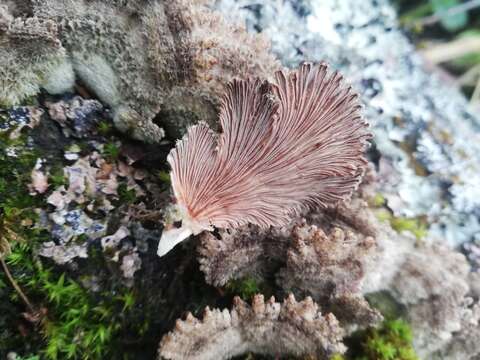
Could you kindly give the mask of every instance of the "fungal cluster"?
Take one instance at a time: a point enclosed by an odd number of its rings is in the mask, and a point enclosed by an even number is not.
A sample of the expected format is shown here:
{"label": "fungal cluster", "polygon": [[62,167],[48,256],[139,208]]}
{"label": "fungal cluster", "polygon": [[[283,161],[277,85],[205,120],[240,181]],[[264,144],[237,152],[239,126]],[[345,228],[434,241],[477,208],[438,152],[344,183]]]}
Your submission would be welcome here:
{"label": "fungal cluster", "polygon": [[[12,143],[0,157],[12,160],[23,150],[38,147],[43,155],[34,158],[25,191],[44,203],[32,227],[46,231],[50,239],[36,245],[35,260],[59,264],[80,278],[84,287],[96,297],[111,278],[137,290],[132,306],[158,329],[158,359],[226,359],[249,352],[277,356],[313,356],[322,360],[345,352],[346,337],[357,331],[375,326],[393,313],[410,322],[414,332],[413,344],[421,358],[473,359],[479,356],[479,277],[462,254],[440,243],[466,240],[478,231],[478,196],[463,196],[476,193],[476,117],[462,110],[466,102],[454,89],[439,97],[438,80],[425,71],[394,19],[393,10],[385,0],[351,1],[251,1],[217,0],[215,6],[226,13],[243,14],[250,29],[263,30],[273,41],[273,49],[286,66],[295,68],[301,60],[327,58],[333,65],[304,63],[294,70],[281,70],[263,36],[248,34],[245,29],[212,10],[213,0],[0,0],[0,107],[0,135]],[[231,283],[247,278],[270,287],[256,289],[251,302],[234,298],[232,310],[224,310]],[[370,136],[360,112],[360,98],[332,68],[342,68],[367,102],[366,111],[376,137],[369,166],[364,153]],[[399,226],[402,217],[425,215],[429,237],[414,236],[411,228]],[[143,144],[117,134],[100,134],[112,117],[115,126]],[[171,325],[187,309],[195,311],[209,304],[201,320],[190,314]],[[166,176],[161,146],[168,147],[171,177]],[[98,268],[89,255],[95,252],[109,266]],[[163,140],[166,133],[170,139],[184,137],[175,144],[149,145]],[[475,263],[476,242],[463,247]],[[457,138],[471,141],[450,142],[441,127]],[[171,184],[175,205],[166,208]],[[2,257],[10,252],[10,244],[1,243]],[[155,166],[144,159],[155,152]],[[16,107],[34,97],[34,105]],[[193,233],[191,241],[172,247]],[[85,98],[68,94],[71,90],[84,94]],[[406,81],[413,72],[419,81]],[[160,236],[159,251],[161,258],[154,255]]]}
{"label": "fungal cluster", "polygon": [[165,335],[160,344],[159,356],[168,359],[189,360],[197,359],[202,360],[227,359],[250,352],[261,354],[299,356],[309,354],[319,359],[327,359],[334,355],[343,353],[346,349],[342,342],[343,331],[335,317],[331,314],[322,314],[310,297],[298,303],[293,295],[288,296],[283,303],[275,302],[274,298],[265,301],[262,295],[257,295],[252,300],[252,306],[248,305],[238,297],[234,299],[234,305],[232,311],[206,308],[202,320],[197,319],[189,313],[184,321],[178,319],[175,330]]}
{"label": "fungal cluster", "polygon": [[[41,87],[54,94],[60,94],[73,89],[75,82],[80,82],[113,110],[115,126],[137,139],[148,142],[159,142],[164,136],[164,128],[175,136],[182,134],[188,124],[201,120],[215,124],[217,107],[224,85],[234,77],[263,76],[271,75],[280,66],[269,52],[268,42],[263,37],[247,34],[242,26],[229,24],[218,14],[208,8],[208,1],[177,0],[173,1],[97,1],[25,0],[13,1],[0,0],[0,104],[8,107],[38,93]],[[229,34],[234,34],[236,41],[231,41]]]}

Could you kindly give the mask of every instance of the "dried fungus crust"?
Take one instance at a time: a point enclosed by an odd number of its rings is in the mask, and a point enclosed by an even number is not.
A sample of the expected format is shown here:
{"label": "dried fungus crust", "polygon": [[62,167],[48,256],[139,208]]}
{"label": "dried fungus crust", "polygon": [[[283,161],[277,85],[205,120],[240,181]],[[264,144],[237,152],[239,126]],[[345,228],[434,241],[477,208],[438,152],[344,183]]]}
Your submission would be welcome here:
{"label": "dried fungus crust", "polygon": [[332,295],[327,304],[327,310],[335,314],[341,325],[345,328],[346,334],[351,334],[355,331],[361,329],[365,329],[369,327],[373,327],[379,325],[384,319],[383,315],[376,309],[372,307],[362,295],[358,293],[353,293],[343,292],[345,293]]}
{"label": "dried fungus crust", "polygon": [[261,354],[298,356],[305,355],[312,355],[319,359],[329,359],[334,353],[343,353],[345,349],[342,340],[344,333],[334,315],[330,314],[322,315],[317,306],[310,297],[297,303],[293,295],[289,295],[282,304],[278,303],[272,298],[265,302],[262,295],[257,295],[253,298],[251,306],[236,296],[232,310],[206,309],[202,321],[189,314],[185,320],[177,320],[175,329],[163,337],[159,350],[159,358],[185,360],[191,359],[200,360],[227,359],[249,352]]}
{"label": "dried fungus crust", "polygon": [[[359,230],[354,231],[346,226],[346,231],[338,227],[334,227],[327,231],[309,223],[304,219],[298,220],[289,226],[264,231],[257,226],[244,227],[234,230],[222,230],[218,232],[219,238],[208,232],[201,234],[201,243],[198,248],[200,268],[204,273],[207,282],[216,286],[223,286],[231,280],[248,277],[262,281],[276,273],[276,284],[286,292],[292,292],[300,296],[311,296],[324,307],[336,314],[342,324],[349,332],[356,329],[376,325],[383,319],[377,310],[371,308],[362,295],[362,285],[367,271],[377,252],[375,239],[369,235],[362,234]],[[316,219],[319,225],[326,221],[319,215],[309,215]]]}
{"label": "dried fungus crust", "polygon": [[[266,78],[281,66],[270,53],[268,43],[261,37],[248,34],[242,26],[227,23],[221,16],[208,7],[209,1],[197,1],[177,0],[171,1],[87,0],[20,0],[16,2],[0,0],[0,34],[7,21],[32,23],[27,36],[40,38],[45,35],[44,26],[36,23],[49,24],[58,28],[54,38],[61,50],[40,46],[41,42],[26,41],[32,46],[32,54],[42,53],[43,49],[48,48],[47,56],[25,56],[17,63],[9,59],[16,57],[16,48],[1,40],[0,80],[9,90],[8,94],[0,93],[0,103],[14,105],[37,93],[42,86],[50,93],[61,93],[72,89],[76,77],[101,100],[113,109],[115,124],[119,129],[140,140],[157,143],[164,135],[164,131],[153,121],[157,116],[161,125],[171,130],[173,136],[180,136],[188,125],[201,119],[213,125],[216,121],[217,108],[225,83],[236,77],[260,76]],[[6,39],[15,40],[14,34],[6,33]]]}
{"label": "dried fungus crust", "polygon": [[219,230],[217,237],[210,232],[203,232],[200,236],[200,244],[197,249],[199,254],[198,259],[201,271],[204,273],[207,283],[217,286],[224,286],[228,281],[245,277],[252,277],[261,280],[268,274],[271,267],[275,268],[278,263],[284,261],[286,250],[289,240],[287,236],[282,236],[283,229],[273,232],[263,230],[257,226],[251,225],[229,230]]}
{"label": "dried fungus crust", "polygon": [[[230,280],[248,276],[262,280],[272,268],[281,268],[279,284],[286,289],[301,291],[305,295],[312,295],[316,300],[345,292],[359,292],[366,267],[372,261],[377,251],[375,237],[376,229],[369,214],[366,203],[358,198],[334,209],[318,210],[306,214],[305,219],[296,219],[286,226],[264,230],[257,226],[251,225],[229,230],[219,230],[216,236],[206,231],[200,235],[200,243],[198,247],[200,267],[209,283],[216,286],[223,286]],[[317,276],[320,272],[323,276]]]}
{"label": "dried fungus crust", "polygon": [[17,18],[12,15],[8,6],[0,1],[0,106],[5,107],[16,105],[26,98],[37,94],[45,82],[43,77],[45,73],[49,73],[65,61],[65,51],[58,38],[58,30],[56,22],[35,17],[27,18]]}
{"label": "dried fungus crust", "polygon": [[314,225],[309,226],[304,222],[293,228],[292,233],[293,242],[287,253],[286,265],[281,271],[277,280],[284,288],[299,294],[307,294],[313,296],[318,302],[322,299],[327,300],[332,296],[348,293],[361,293],[361,283],[365,274],[365,263],[375,246],[375,239],[369,236],[365,237],[356,234],[350,230],[343,230],[339,228],[333,228],[328,234]]}
{"label": "dried fungus crust", "polygon": [[478,359],[480,355],[480,350],[478,346],[480,343],[480,304],[478,301],[465,310],[462,320],[462,327],[460,331],[454,333],[452,337],[446,346],[431,357],[436,360],[445,359],[463,359],[467,360],[474,359]]}
{"label": "dried fungus crust", "polygon": [[[413,252],[407,255],[391,285],[391,290],[398,302],[408,307],[408,319],[416,331],[414,345],[421,350],[420,355],[425,356],[442,348],[458,333],[465,334],[462,328],[469,327],[464,318],[472,301],[469,295],[469,286],[467,281],[470,267],[463,255],[444,246],[434,245],[432,246],[420,246]],[[473,332],[471,336],[476,336]]]}

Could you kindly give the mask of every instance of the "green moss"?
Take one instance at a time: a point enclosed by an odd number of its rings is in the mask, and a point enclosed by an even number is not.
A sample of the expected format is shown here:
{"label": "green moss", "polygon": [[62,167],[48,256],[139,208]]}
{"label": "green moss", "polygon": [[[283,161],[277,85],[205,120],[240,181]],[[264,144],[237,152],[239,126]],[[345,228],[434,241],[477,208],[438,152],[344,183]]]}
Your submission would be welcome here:
{"label": "green moss", "polygon": [[402,320],[398,319],[384,322],[384,323],[380,328],[369,330],[366,337],[363,347],[367,357],[367,359],[390,360],[419,360],[412,346],[412,340],[413,338],[411,330],[408,324]]}
{"label": "green moss", "polygon": [[375,209],[375,213],[377,217],[380,221],[389,222],[392,228],[396,231],[400,233],[406,231],[412,233],[419,241],[426,236],[428,232],[427,224],[422,218],[418,217],[414,218],[400,217],[395,217],[392,213],[387,207],[387,202],[385,198],[382,194],[378,193],[368,200],[369,205]]}
{"label": "green moss", "polygon": [[416,218],[392,217],[390,220],[391,227],[398,232],[409,231],[419,240],[423,238],[427,235],[427,228],[425,224],[420,221],[420,219]]}
{"label": "green moss", "polygon": [[113,129],[113,124],[105,120],[103,121],[101,121],[98,125],[98,131],[100,135],[106,136],[112,133]]}
{"label": "green moss", "polygon": [[157,175],[160,181],[165,184],[168,185],[170,185],[171,181],[169,172],[165,171],[158,171]]}
{"label": "green moss", "polygon": [[106,159],[110,161],[114,161],[118,159],[120,155],[120,149],[116,144],[111,142],[104,145],[103,154],[103,155]]}
{"label": "green moss", "polygon": [[[31,196],[28,191],[28,185],[31,181],[30,175],[33,168],[39,155],[35,151],[30,149],[25,146],[26,140],[24,136],[14,140],[9,139],[7,133],[0,133],[0,212],[5,216],[5,221],[10,222],[17,232],[22,233],[23,231],[22,227],[18,226],[23,220],[35,218],[34,208],[39,206],[44,202],[41,198]],[[9,149],[15,149],[16,156],[8,156],[7,154]]]}
{"label": "green moss", "polygon": [[225,289],[232,295],[240,296],[244,300],[248,301],[256,294],[262,293],[260,286],[256,280],[252,278],[248,277],[247,278],[231,280],[226,284]]}
{"label": "green moss", "polygon": [[372,197],[374,198],[369,199],[369,205],[376,208],[379,208],[385,205],[386,204],[386,200],[384,196],[382,194],[378,193],[377,193]]}
{"label": "green moss", "polygon": [[[7,261],[17,282],[27,286],[35,282],[29,275],[20,269],[18,265],[22,263],[21,268],[31,265],[32,258],[18,252],[31,247],[25,243],[17,243],[23,239],[27,239],[31,246],[35,246],[35,244],[47,239],[46,234],[38,230],[23,226],[22,223],[32,223],[36,216],[34,209],[43,204],[42,198],[30,196],[27,187],[30,180],[30,173],[35,164],[38,154],[25,146],[26,140],[24,136],[11,141],[6,133],[0,135],[0,194],[0,213],[3,226],[9,230],[10,237],[6,240],[12,242],[12,253],[7,257]],[[4,273],[0,272],[0,281],[4,285],[0,294],[0,303],[7,304],[10,309],[18,309],[18,318],[22,311],[22,303],[11,287]],[[7,323],[4,329],[4,333],[9,334],[8,340],[0,345],[0,354],[12,349],[22,348],[21,344],[25,340],[18,334],[7,327],[12,325]],[[29,340],[30,346],[36,346],[31,344],[39,344],[42,340],[32,335]],[[16,156],[7,156],[8,148],[14,148]],[[11,318],[6,321],[14,324],[18,322],[13,313]],[[4,242],[7,235],[2,233]]]}
{"label": "green moss", "polygon": [[132,203],[134,202],[136,198],[136,194],[134,189],[128,189],[127,185],[123,183],[118,186],[117,192],[119,197],[120,204],[121,203]]}
{"label": "green moss", "polygon": [[[13,247],[11,256],[7,257],[7,262],[18,283],[24,290],[46,314],[38,327],[43,338],[37,350],[45,359],[101,359],[115,354],[117,336],[122,329],[129,326],[128,312],[135,306],[135,294],[127,289],[117,289],[113,292],[105,291],[93,296],[89,293],[66,273],[59,273],[46,266],[36,257],[27,243],[18,243]],[[13,290],[9,297],[9,301],[15,304],[21,301]]]}
{"label": "green moss", "polygon": [[[28,186],[31,180],[30,175],[38,156],[37,152],[25,146],[27,140],[25,134],[16,139],[9,139],[9,132],[2,132],[0,136],[0,228],[1,244],[8,247],[7,251],[3,251],[3,255],[12,254],[9,249],[15,246],[15,242],[30,238],[32,242],[41,241],[45,234],[39,230],[21,224],[31,224],[36,217],[35,208],[44,203],[40,197],[29,196]],[[4,272],[0,268],[0,320],[0,358],[5,358],[9,350],[25,349],[26,354],[36,353],[36,344],[42,339],[35,332],[29,333],[27,324],[22,324],[21,313],[25,311],[25,307],[19,300]],[[27,335],[21,335],[17,329],[24,328]],[[8,156],[9,150],[13,150],[15,156]],[[6,117],[1,117],[0,121],[7,121]],[[29,338],[29,342],[25,342],[25,336]],[[20,273],[20,277],[25,276]]]}
{"label": "green moss", "polygon": [[[47,232],[31,227],[37,217],[35,209],[45,207],[45,198],[41,196],[31,196],[28,191],[28,185],[31,181],[30,174],[40,154],[26,146],[26,136],[22,135],[19,139],[10,140],[7,133],[0,133],[0,220],[7,232],[0,231],[3,240],[8,239],[11,252],[5,259],[13,278],[34,306],[37,314],[41,314],[36,321],[27,321],[22,314],[29,311],[19,294],[14,288],[4,272],[0,270],[0,352],[0,358],[5,358],[8,352],[13,351],[23,356],[18,359],[45,359],[49,360],[64,359],[89,359],[122,358],[117,352],[121,347],[122,332],[128,331],[134,334],[144,334],[149,324],[132,324],[131,313],[137,304],[134,292],[113,281],[101,287],[102,291],[97,293],[88,292],[71,274],[37,255],[37,249],[40,243],[52,240]],[[53,168],[49,179],[53,186],[64,185],[63,168]],[[132,192],[124,188],[123,198],[132,199]],[[7,150],[14,147],[16,156],[7,156]]]}
{"label": "green moss", "polygon": [[413,335],[410,325],[403,318],[406,312],[406,308],[398,304],[394,297],[387,291],[374,293],[365,296],[371,306],[377,309],[381,312],[385,319],[382,324],[375,328],[369,328],[355,333],[345,339],[345,343],[349,349],[343,359],[358,360],[419,360],[412,345]]}
{"label": "green moss", "polygon": [[53,168],[52,168],[49,175],[49,183],[54,189],[67,184],[67,180],[65,176],[63,167],[61,166],[57,166]]}
{"label": "green moss", "polygon": [[412,345],[413,335],[409,324],[402,319],[385,320],[378,328],[371,328],[354,334],[351,338],[346,340],[349,350],[344,357],[338,357],[338,360],[342,359],[361,360],[419,360]]}

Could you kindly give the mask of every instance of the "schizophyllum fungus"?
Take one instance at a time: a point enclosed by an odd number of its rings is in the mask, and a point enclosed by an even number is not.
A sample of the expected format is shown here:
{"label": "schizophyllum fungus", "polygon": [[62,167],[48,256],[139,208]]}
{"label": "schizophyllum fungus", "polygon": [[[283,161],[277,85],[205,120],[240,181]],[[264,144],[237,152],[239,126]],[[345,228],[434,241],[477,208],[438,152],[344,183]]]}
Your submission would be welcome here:
{"label": "schizophyllum fungus", "polygon": [[159,244],[158,255],[163,256],[177,244],[191,235],[218,228],[231,228],[251,223],[264,227],[285,225],[294,216],[308,207],[318,206],[325,207],[348,198],[359,183],[366,164],[364,154],[370,134],[367,130],[367,124],[361,116],[358,97],[344,81],[339,72],[332,72],[325,63],[315,65],[306,63],[296,70],[286,73],[282,71],[275,72],[275,83],[263,82],[258,79],[234,80],[228,85],[220,107],[220,121],[223,131],[218,138],[204,122],[190,128],[187,134],[169,154],[168,161],[171,166],[171,179],[176,202],[175,206],[176,219],[182,222],[181,227],[175,228],[167,224]]}

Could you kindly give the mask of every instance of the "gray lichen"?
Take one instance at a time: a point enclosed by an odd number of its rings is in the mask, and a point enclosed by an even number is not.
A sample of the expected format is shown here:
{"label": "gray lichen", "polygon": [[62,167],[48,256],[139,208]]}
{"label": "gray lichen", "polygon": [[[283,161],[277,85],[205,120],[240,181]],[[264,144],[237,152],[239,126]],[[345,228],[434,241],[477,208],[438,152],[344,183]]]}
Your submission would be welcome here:
{"label": "gray lichen", "polygon": [[414,344],[424,358],[428,358],[430,354],[444,347],[454,337],[456,332],[462,331],[465,326],[464,316],[472,299],[468,296],[469,288],[467,280],[470,268],[463,255],[456,253],[445,247],[435,246],[421,246],[406,256],[405,260],[390,286],[390,291],[397,301],[407,308],[407,317],[415,332]]}
{"label": "gray lichen", "polygon": [[467,360],[472,359],[478,359],[480,355],[480,350],[478,346],[480,342],[480,304],[477,302],[467,308],[464,313],[462,319],[462,326],[460,331],[454,333],[447,346],[432,356],[433,359],[463,359]]}

